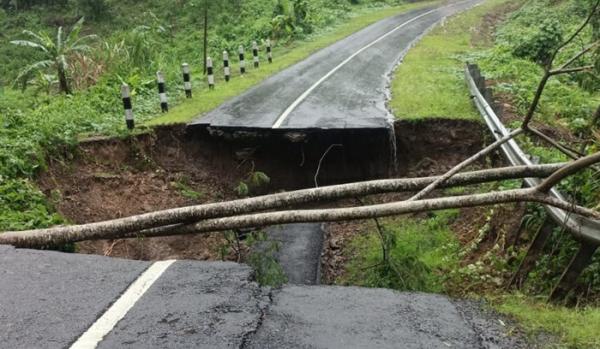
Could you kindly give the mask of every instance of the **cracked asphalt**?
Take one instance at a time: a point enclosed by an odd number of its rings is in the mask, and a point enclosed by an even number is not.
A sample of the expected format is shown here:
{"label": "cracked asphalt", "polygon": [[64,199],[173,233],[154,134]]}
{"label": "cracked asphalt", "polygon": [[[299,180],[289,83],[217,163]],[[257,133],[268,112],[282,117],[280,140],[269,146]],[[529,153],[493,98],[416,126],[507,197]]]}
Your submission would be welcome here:
{"label": "cracked asphalt", "polygon": [[[518,348],[525,345],[506,335],[507,331],[495,317],[483,313],[477,304],[461,301],[454,301],[444,296],[350,287],[312,286],[287,285],[280,289],[261,288],[254,282],[253,272],[249,266],[234,263],[177,261],[168,268],[99,344],[98,348],[369,348]],[[14,249],[10,247],[0,247],[0,347],[14,349],[67,348],[113,303],[122,295],[124,289],[148,267],[150,263],[91,256]]]}
{"label": "cracked asphalt", "polygon": [[[463,348],[525,348],[525,344],[507,335],[507,330],[495,315],[481,311],[478,304],[452,300],[444,296],[351,287],[318,286],[322,233],[320,225],[295,225],[268,229],[267,235],[280,241],[282,247],[277,255],[291,282],[280,289],[261,288],[254,280],[253,272],[248,266],[232,263],[177,261],[170,265],[149,287],[98,344],[98,348]],[[413,11],[381,21],[315,54],[304,61],[276,75],[196,121],[195,126],[219,128],[387,128],[389,115],[385,107],[387,76],[413,42],[427,29],[444,17],[477,4],[483,0],[468,0],[446,7]],[[55,252],[23,250],[0,246],[0,349],[41,349],[68,348],[127,293],[128,289],[153,263]],[[389,35],[390,31],[408,21],[412,21]]]}

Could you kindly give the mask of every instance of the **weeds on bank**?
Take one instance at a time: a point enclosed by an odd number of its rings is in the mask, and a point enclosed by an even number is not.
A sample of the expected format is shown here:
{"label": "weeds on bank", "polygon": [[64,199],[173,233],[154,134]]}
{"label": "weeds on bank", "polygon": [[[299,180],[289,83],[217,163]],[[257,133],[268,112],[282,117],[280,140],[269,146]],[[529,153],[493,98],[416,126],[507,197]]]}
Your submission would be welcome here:
{"label": "weeds on bank", "polygon": [[253,231],[249,232],[237,231],[224,232],[225,243],[221,247],[221,257],[224,261],[230,254],[234,255],[237,262],[242,262],[246,263],[252,267],[255,273],[256,280],[261,286],[276,287],[280,287],[288,281],[287,277],[282,267],[277,260],[276,255],[280,248],[280,242],[269,240],[265,232],[261,231]]}
{"label": "weeds on bank", "polygon": [[389,104],[394,115],[401,119],[410,119],[433,118],[437,117],[476,120],[480,120],[480,116],[474,107],[469,97],[469,93],[464,77],[465,55],[479,49],[472,45],[473,28],[479,25],[483,16],[497,7],[511,0],[491,0],[471,10],[447,20],[438,26],[421,40],[414,48],[409,51],[402,63],[393,75],[392,86],[392,98]]}

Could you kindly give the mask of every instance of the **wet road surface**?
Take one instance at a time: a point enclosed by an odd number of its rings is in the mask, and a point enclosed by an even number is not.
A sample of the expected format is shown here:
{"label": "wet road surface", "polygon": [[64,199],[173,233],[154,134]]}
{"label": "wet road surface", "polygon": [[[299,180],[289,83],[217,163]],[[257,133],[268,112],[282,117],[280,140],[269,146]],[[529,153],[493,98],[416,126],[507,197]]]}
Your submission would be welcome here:
{"label": "wet road surface", "polygon": [[[523,344],[506,336],[507,331],[494,316],[484,314],[473,304],[453,301],[444,296],[398,292],[381,289],[366,289],[353,287],[297,286],[287,285],[280,289],[261,288],[253,280],[253,271],[247,266],[233,263],[173,261],[151,282],[147,281],[145,293],[134,293],[132,305],[114,325],[101,327],[107,333],[95,343],[100,348],[365,348],[520,348]],[[132,296],[128,289],[148,274],[155,264],[111,258],[14,249],[10,247],[0,247],[0,347],[14,349],[69,348],[83,336],[98,330],[96,323],[106,318],[122,300]],[[94,348],[89,344],[78,348]]]}
{"label": "wet road surface", "polygon": [[245,93],[228,101],[216,109],[192,121],[191,126],[216,128],[303,129],[347,129],[388,128],[391,116],[386,107],[388,93],[389,75],[415,41],[419,39],[427,30],[444,18],[474,6],[483,0],[455,1],[443,6],[415,10],[382,20],[312,55],[305,60],[267,79]]}

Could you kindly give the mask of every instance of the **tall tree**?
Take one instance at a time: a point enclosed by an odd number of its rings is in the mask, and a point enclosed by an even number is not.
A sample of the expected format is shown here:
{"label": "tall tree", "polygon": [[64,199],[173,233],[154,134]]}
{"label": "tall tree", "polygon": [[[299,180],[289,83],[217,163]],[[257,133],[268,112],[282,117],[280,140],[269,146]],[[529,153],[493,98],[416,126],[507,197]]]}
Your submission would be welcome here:
{"label": "tall tree", "polygon": [[20,72],[17,81],[35,71],[42,71],[49,68],[55,70],[58,78],[59,86],[60,91],[68,94],[72,94],[72,89],[68,79],[68,60],[71,55],[75,53],[84,53],[89,51],[91,47],[85,43],[97,37],[95,35],[79,36],[85,19],[81,18],[73,27],[68,35],[64,36],[62,26],[58,28],[55,40],[48,33],[41,31],[37,33],[27,30],[22,33],[29,36],[32,40],[19,40],[11,41],[12,44],[20,46],[30,47],[43,52],[43,59],[27,66]]}

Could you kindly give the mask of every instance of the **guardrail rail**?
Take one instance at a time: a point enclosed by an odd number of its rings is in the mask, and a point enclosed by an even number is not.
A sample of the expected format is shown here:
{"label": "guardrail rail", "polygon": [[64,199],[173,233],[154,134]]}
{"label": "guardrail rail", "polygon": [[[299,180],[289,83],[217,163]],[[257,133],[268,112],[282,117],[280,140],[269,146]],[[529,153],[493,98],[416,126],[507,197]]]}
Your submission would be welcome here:
{"label": "guardrail rail", "polygon": [[[600,244],[600,221],[594,220],[553,207],[545,205],[545,209],[552,220],[571,234],[581,243],[580,251],[573,259],[549,298],[554,299],[563,298],[571,289],[582,270],[590,263],[594,252]],[[510,134],[510,130],[505,127],[497,115],[496,110],[492,107],[493,101],[491,89],[485,87],[485,77],[481,73],[477,65],[467,64],[465,70],[466,80],[470,90],[472,100],[484,119],[490,130],[497,140]],[[533,164],[532,158],[523,151],[513,138],[501,146],[501,150],[506,159],[514,166]],[[557,189],[551,189],[551,195],[560,200],[569,201]],[[523,181],[529,186],[537,186],[542,180],[535,178],[528,178]]]}

